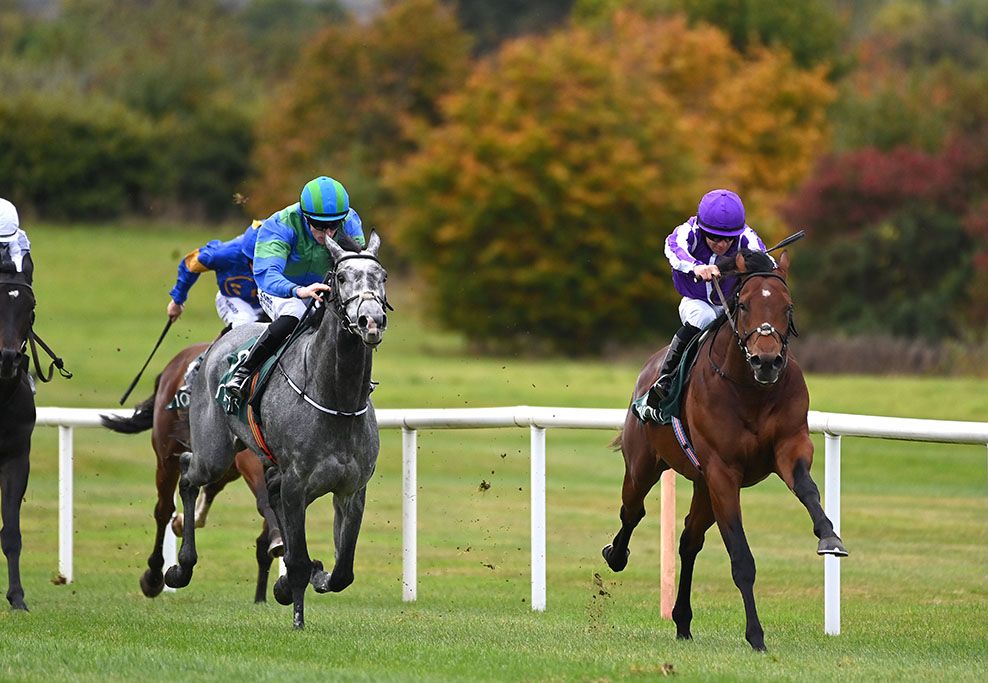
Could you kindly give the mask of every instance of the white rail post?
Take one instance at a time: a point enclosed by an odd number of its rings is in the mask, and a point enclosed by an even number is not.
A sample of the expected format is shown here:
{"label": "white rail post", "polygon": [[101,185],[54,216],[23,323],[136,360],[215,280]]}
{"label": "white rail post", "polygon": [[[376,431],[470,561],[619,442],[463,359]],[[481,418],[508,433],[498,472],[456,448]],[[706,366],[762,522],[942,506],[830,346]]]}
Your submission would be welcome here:
{"label": "white rail post", "polygon": [[[841,436],[825,433],[825,512],[833,525],[835,534],[840,535],[840,515],[841,509],[840,494]],[[824,560],[825,634],[830,635],[840,635],[840,558],[833,555],[825,555]]]}
{"label": "white rail post", "polygon": [[59,575],[68,583],[73,582],[73,428],[69,426],[59,425]]}
{"label": "white rail post", "polygon": [[403,593],[403,600],[407,602],[416,600],[417,594],[417,431],[403,426],[402,431],[403,475],[402,523]]}
{"label": "white rail post", "polygon": [[660,614],[662,618],[672,620],[672,615],[676,560],[675,552],[676,506],[675,494],[676,488],[675,470],[669,469],[661,475],[660,549]]}
{"label": "white rail post", "polygon": [[[166,571],[172,566],[177,564],[177,549],[178,539],[174,533],[172,526],[172,522],[177,516],[177,512],[180,501],[176,492],[172,497],[176,505],[176,510],[167,524],[164,533],[162,549],[164,571]],[[177,589],[170,587],[165,584],[163,592],[174,593]]]}
{"label": "white rail post", "polygon": [[545,611],[546,607],[546,493],[545,470],[545,429],[532,425],[530,429],[531,467],[531,573],[532,580],[531,601],[533,611]]}

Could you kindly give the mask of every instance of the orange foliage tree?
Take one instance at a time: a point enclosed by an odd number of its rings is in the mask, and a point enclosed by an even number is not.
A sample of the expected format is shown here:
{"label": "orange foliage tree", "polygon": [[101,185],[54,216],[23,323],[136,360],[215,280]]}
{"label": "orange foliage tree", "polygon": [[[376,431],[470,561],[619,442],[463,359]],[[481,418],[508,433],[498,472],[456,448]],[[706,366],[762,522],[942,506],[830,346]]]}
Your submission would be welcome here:
{"label": "orange foliage tree", "polygon": [[365,210],[379,201],[378,179],[381,163],[398,159],[414,148],[414,140],[407,133],[439,122],[438,98],[463,83],[469,69],[469,38],[458,26],[451,12],[438,0],[410,0],[394,3],[367,25],[346,22],[322,32],[303,50],[296,69],[277,97],[273,97],[257,128],[257,148],[252,162],[256,170],[249,207],[255,216],[279,209],[296,197],[300,187],[314,175],[325,174],[338,178],[350,190],[355,207]]}
{"label": "orange foliage tree", "polygon": [[722,33],[710,27],[688,28],[683,18],[652,21],[621,11],[604,27],[575,26],[545,38],[529,38],[506,44],[496,56],[478,65],[463,90],[445,100],[444,123],[421,136],[417,153],[390,168],[384,182],[396,198],[396,228],[435,291],[435,310],[444,323],[465,333],[477,346],[514,346],[577,353],[598,351],[608,342],[650,341],[676,324],[675,300],[662,250],[666,235],[693,212],[703,191],[722,184],[745,195],[753,225],[800,179],[825,139],[824,109],[833,95],[821,71],[800,71],[784,51],[761,50],[748,59],[736,52]]}

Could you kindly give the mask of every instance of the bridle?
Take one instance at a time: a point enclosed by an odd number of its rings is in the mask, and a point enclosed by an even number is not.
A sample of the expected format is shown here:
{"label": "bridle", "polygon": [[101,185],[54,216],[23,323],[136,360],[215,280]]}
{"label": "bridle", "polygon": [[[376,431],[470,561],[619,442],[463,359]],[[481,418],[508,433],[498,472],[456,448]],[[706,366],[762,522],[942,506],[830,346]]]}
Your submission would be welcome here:
{"label": "bridle", "polygon": [[[21,344],[19,352],[26,355],[29,343],[38,379],[43,382],[49,382],[52,378],[56,368],[64,378],[69,379],[73,374],[65,369],[63,360],[55,354],[53,350],[38,336],[33,327],[34,321],[34,307],[37,303],[32,284],[17,280],[4,278],[0,280],[0,285],[20,288],[29,292],[32,302],[31,321],[27,335]],[[36,344],[41,346],[44,351],[48,354],[52,361],[48,368],[47,375],[43,372],[37,349]]]}
{"label": "bridle", "polygon": [[[748,348],[748,342],[756,334],[761,337],[766,336],[775,336],[781,344],[781,354],[784,360],[780,375],[786,368],[789,357],[787,353],[790,335],[798,338],[799,334],[795,325],[792,304],[787,307],[787,328],[784,334],[767,321],[763,322],[746,333],[738,330],[737,320],[740,309],[740,300],[742,291],[747,283],[757,277],[764,278],[773,278],[779,280],[789,292],[788,284],[782,276],[772,272],[759,272],[748,274],[742,277],[733,297],[731,306],[727,314],[727,318],[738,345],[748,363],[754,356]],[[721,289],[719,281],[716,277],[712,282],[722,303],[727,300]],[[713,360],[711,355],[710,360],[717,374],[726,379],[733,381]],[[708,349],[709,356],[713,346],[712,341]]]}
{"label": "bridle", "polygon": [[359,320],[360,308],[368,301],[376,301],[386,310],[394,310],[387,300],[385,296],[380,296],[375,292],[368,290],[358,293],[344,300],[339,298],[336,285],[333,281],[341,263],[348,260],[361,259],[369,259],[381,265],[380,261],[372,254],[360,252],[345,254],[336,261],[333,268],[328,272],[324,282],[331,285],[333,293],[329,300],[329,308],[339,320],[345,329],[352,334],[359,337],[366,346],[375,347],[381,342],[369,343],[360,337],[358,323],[350,318],[346,310],[348,305],[358,299],[357,316]]}

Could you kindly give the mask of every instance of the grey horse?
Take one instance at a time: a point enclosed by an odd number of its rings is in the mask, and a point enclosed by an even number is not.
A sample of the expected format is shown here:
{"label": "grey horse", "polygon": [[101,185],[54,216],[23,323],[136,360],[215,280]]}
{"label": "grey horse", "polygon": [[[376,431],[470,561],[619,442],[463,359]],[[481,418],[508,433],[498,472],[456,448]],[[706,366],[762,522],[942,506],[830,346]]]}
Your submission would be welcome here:
{"label": "grey horse", "polygon": [[[364,251],[348,253],[330,239],[326,244],[334,264],[326,279],[333,289],[317,328],[306,332],[287,347],[273,370],[258,407],[264,440],[278,463],[267,470],[272,505],[279,515],[284,540],[287,574],[276,582],[273,593],[280,604],[294,604],[294,628],[304,628],[304,593],[309,582],[318,593],[341,591],[352,583],[355,548],[364,510],[366,486],[375,469],[380,444],[375,410],[370,400],[372,356],[387,327],[386,271],[377,259],[380,238],[373,232]],[[227,356],[264,330],[261,324],[240,326],[219,339],[205,355],[200,371],[190,380],[191,453],[181,455],[180,491],[186,519],[193,519],[199,488],[218,479],[228,470],[237,452],[246,446],[258,454],[264,451],[248,426],[229,414],[214,400],[221,377],[227,369]],[[333,492],[335,564],[330,574],[308,556],[305,530],[306,509],[313,501],[328,493]],[[177,564],[166,571],[165,583],[174,589],[188,585],[197,559],[194,524],[186,524]]]}

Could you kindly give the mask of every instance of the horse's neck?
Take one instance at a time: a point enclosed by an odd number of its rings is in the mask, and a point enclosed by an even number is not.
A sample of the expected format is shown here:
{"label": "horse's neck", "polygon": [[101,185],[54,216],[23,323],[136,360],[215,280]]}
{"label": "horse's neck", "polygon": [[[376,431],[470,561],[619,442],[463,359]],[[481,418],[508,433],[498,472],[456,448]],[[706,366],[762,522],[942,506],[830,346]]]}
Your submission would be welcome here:
{"label": "horse's neck", "polygon": [[326,311],[317,331],[309,339],[304,353],[306,372],[308,379],[306,393],[324,405],[337,410],[356,411],[366,407],[370,392],[372,350],[364,345],[358,336],[347,331],[332,311]]}

